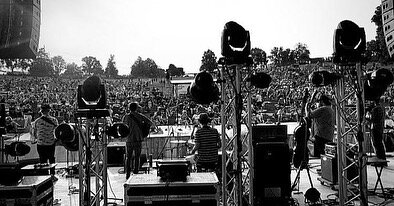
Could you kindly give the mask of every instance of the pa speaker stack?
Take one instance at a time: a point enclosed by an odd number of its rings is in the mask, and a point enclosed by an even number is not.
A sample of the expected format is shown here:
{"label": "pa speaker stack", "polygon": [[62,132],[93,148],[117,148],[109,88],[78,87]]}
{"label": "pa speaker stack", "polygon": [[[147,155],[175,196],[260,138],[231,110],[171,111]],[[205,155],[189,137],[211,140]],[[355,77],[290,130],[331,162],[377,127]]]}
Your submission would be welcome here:
{"label": "pa speaker stack", "polygon": [[36,57],[39,42],[40,26],[40,0],[2,0],[0,4],[0,59],[31,59]]}
{"label": "pa speaker stack", "polygon": [[382,0],[382,5],[381,3],[382,11],[382,15],[383,31],[384,33],[386,46],[388,50],[390,57],[393,56],[394,52],[394,15],[393,0]]}
{"label": "pa speaker stack", "polygon": [[291,176],[290,152],[287,140],[287,125],[260,125],[252,127],[252,134],[254,161],[254,197],[253,197],[255,205],[288,205],[287,203],[291,196]]}

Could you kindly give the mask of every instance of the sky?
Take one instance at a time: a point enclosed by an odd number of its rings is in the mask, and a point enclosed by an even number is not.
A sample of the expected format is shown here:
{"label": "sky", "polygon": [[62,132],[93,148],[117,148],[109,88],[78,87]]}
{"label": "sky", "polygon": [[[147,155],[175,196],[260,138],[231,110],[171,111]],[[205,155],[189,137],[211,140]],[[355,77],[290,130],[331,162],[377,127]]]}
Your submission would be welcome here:
{"label": "sky", "polygon": [[41,0],[40,48],[45,48],[51,57],[59,55],[63,57],[68,64],[74,62],[81,66],[81,59],[86,56],[95,56],[100,62],[104,69],[111,54],[115,55],[115,62],[120,74],[129,74],[132,66],[139,56],[143,59],[151,58],[160,68],[167,69],[170,63],[183,68],[186,73],[195,73],[199,71],[203,53],[209,49],[213,51],[217,58],[221,58],[221,35],[225,24],[230,21],[237,22],[250,32],[251,46],[263,49],[268,55],[273,47],[280,47],[294,49],[296,44],[300,42],[307,45],[312,57],[327,57],[333,54],[333,34],[339,23],[344,20],[350,20],[365,29],[367,41],[375,39],[376,33],[376,26],[370,21],[376,8],[382,0],[229,0]]}

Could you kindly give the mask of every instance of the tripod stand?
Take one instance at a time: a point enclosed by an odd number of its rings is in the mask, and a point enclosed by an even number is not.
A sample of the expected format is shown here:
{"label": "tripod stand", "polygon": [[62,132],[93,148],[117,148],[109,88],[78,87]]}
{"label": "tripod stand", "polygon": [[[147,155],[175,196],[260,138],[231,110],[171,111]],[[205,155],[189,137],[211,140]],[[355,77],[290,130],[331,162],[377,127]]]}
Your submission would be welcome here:
{"label": "tripod stand", "polygon": [[300,175],[301,171],[304,169],[306,169],[307,173],[311,188],[313,188],[313,185],[310,173],[310,170],[309,165],[304,159],[301,164],[297,170],[297,174],[295,179],[293,183],[291,188],[293,192],[296,186],[298,186],[297,191],[299,191]]}

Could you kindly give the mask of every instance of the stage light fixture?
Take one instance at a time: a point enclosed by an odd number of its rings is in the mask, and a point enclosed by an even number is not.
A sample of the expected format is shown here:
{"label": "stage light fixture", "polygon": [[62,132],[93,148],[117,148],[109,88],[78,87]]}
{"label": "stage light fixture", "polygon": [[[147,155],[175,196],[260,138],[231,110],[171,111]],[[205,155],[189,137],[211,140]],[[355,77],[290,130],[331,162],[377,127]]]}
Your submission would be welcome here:
{"label": "stage light fixture", "polygon": [[106,105],[106,93],[104,85],[101,83],[101,79],[97,76],[90,76],[90,77],[86,79],[83,83],[83,84],[78,86],[77,97],[78,108],[81,109],[105,109]]}
{"label": "stage light fixture", "polygon": [[61,145],[65,147],[67,150],[72,151],[78,151],[79,147],[79,135],[81,135],[81,133],[79,129],[74,125],[68,124],[66,123],[62,123],[55,128],[55,137],[59,140]]}
{"label": "stage light fixture", "polygon": [[270,83],[271,83],[272,79],[269,75],[263,72],[257,72],[259,73],[252,74],[250,78],[251,85],[256,87],[257,88],[261,89],[266,88],[268,88]]}
{"label": "stage light fixture", "polygon": [[336,81],[337,80],[341,78],[339,74],[332,73],[324,70],[320,71],[318,71],[312,72],[309,76],[309,81],[314,85],[312,86],[319,87],[326,86],[332,84],[334,84]]}
{"label": "stage light fixture", "polygon": [[251,47],[250,42],[250,37],[249,32],[240,25],[234,21],[230,21],[225,24],[224,29],[222,33],[221,44],[221,54],[225,57],[228,64],[243,64],[248,62]]}
{"label": "stage light fixture", "polygon": [[384,93],[387,89],[389,85],[393,83],[393,79],[394,79],[392,72],[390,70],[382,68],[383,69],[378,69],[373,71],[366,74],[367,78],[365,83],[364,85],[364,89],[365,99],[367,100],[374,101],[380,98]]}
{"label": "stage light fixture", "polygon": [[119,122],[117,122],[107,128],[107,135],[116,138],[121,138],[125,137],[130,133],[130,129],[129,128],[126,124]]}
{"label": "stage light fixture", "polygon": [[362,59],[362,55],[365,51],[366,47],[366,38],[364,28],[360,28],[357,24],[349,20],[344,20],[339,23],[337,28],[334,33],[334,44],[333,63],[339,63],[360,62]]}
{"label": "stage light fixture", "polygon": [[215,83],[211,74],[205,71],[203,71],[196,75],[195,79],[194,80],[188,88],[188,92],[193,100],[199,104],[208,104],[212,102],[217,101],[219,98],[219,89],[217,85]]}
{"label": "stage light fixture", "polygon": [[29,153],[31,148],[24,142],[17,141],[12,143],[8,145],[5,145],[5,152],[10,155],[15,157],[18,156],[23,156]]}

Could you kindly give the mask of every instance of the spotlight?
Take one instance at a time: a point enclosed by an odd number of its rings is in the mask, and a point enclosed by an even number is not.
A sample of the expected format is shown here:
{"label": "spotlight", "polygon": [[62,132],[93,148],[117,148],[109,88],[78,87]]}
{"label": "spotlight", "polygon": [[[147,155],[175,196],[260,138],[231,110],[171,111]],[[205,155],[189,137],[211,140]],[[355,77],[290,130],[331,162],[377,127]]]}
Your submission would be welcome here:
{"label": "spotlight", "polygon": [[130,133],[130,129],[129,128],[126,124],[119,122],[117,122],[107,128],[107,135],[116,138],[121,138],[125,137]]}
{"label": "spotlight", "polygon": [[231,63],[236,64],[241,64],[249,62],[248,57],[250,54],[250,49],[251,49],[249,32],[245,30],[242,26],[235,22],[231,21],[225,24],[224,29],[222,33],[221,50],[221,54],[228,59]]}
{"label": "spotlight", "polygon": [[332,73],[322,70],[324,71],[316,71],[309,75],[309,79],[313,86],[317,87],[326,86],[335,83],[336,80],[340,78],[341,78],[339,74]]}
{"label": "spotlight", "polygon": [[365,99],[368,100],[373,101],[379,99],[384,93],[387,89],[389,85],[393,82],[393,75],[391,71],[387,69],[380,69],[367,73],[367,79],[364,85],[364,89]]}
{"label": "spotlight", "polygon": [[78,151],[79,147],[79,135],[81,135],[81,133],[78,128],[74,125],[69,124],[65,123],[62,123],[55,128],[55,135],[58,140],[60,140],[60,144],[70,151]]}
{"label": "spotlight", "polygon": [[272,79],[269,75],[263,72],[261,72],[253,74],[250,78],[251,85],[261,89],[264,88],[268,88],[270,83]]}
{"label": "spotlight", "polygon": [[213,80],[213,77],[208,72],[204,71],[197,74],[194,80],[188,88],[188,92],[193,100],[197,102],[199,104],[208,104],[212,102],[217,101],[219,98],[219,89],[218,87]]}
{"label": "spotlight", "polygon": [[91,76],[84,81],[83,84],[78,86],[77,97],[78,108],[81,109],[105,109],[106,105],[106,94],[104,85],[101,83],[101,79],[97,76]]}
{"label": "spotlight", "polygon": [[28,146],[25,142],[21,142],[17,141],[15,142],[13,142],[9,145],[5,145],[5,152],[10,155],[15,157],[18,156],[23,156],[29,153],[30,151],[30,146]]}
{"label": "spotlight", "polygon": [[364,28],[360,28],[358,25],[353,22],[348,20],[344,20],[338,24],[338,26],[334,33],[334,44],[333,63],[339,63],[358,62],[362,60],[362,55],[366,48],[366,38]]}

